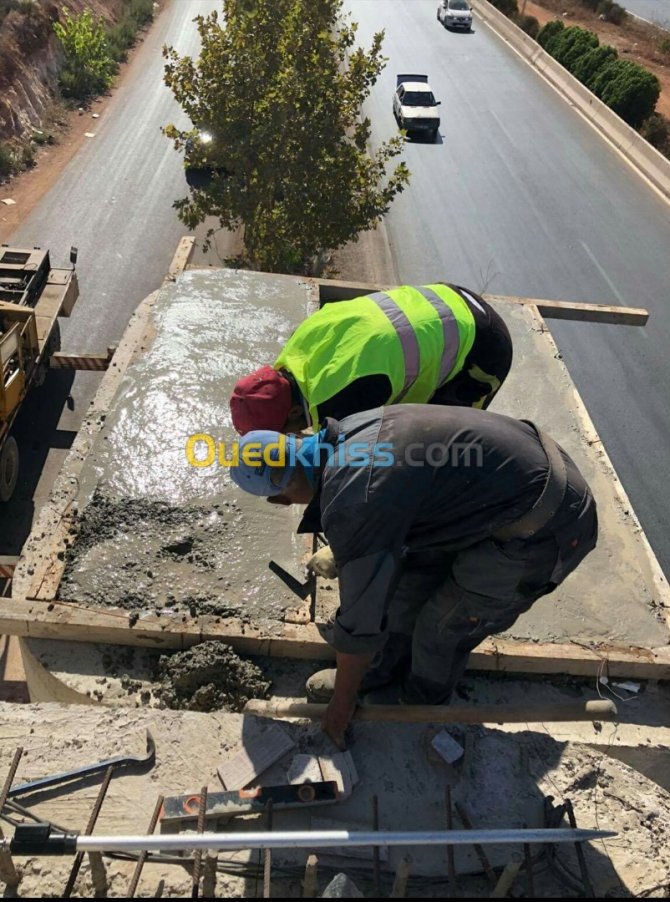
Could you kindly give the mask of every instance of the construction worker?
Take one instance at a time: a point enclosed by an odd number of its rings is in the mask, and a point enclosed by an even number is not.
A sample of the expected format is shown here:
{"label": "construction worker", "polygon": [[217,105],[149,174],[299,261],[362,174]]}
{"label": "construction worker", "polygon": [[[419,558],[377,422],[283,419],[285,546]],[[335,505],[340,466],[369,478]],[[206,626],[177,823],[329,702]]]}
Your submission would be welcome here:
{"label": "construction worker", "polygon": [[512,362],[512,343],[506,324],[493,308],[476,294],[461,287],[441,283],[419,287],[406,286],[346,301],[327,304],[305,320],[294,332],[272,367],[265,366],[237,382],[230,403],[234,427],[241,435],[258,428],[285,432],[300,431],[310,426],[316,431],[327,416],[338,419],[383,405],[402,403],[427,403],[487,408],[507,376]]}
{"label": "construction worker", "polygon": [[469,653],[487,636],[506,630],[540,597],[554,590],[595,546],[597,535],[596,505],[588,486],[570,457],[534,424],[485,411],[467,408],[396,405],[360,413],[340,421],[328,420],[319,434],[305,438],[268,431],[251,432],[240,441],[240,463],[231,469],[232,480],[243,489],[277,504],[308,504],[299,532],[324,532],[333,552],[339,579],[340,606],[326,637],[336,650],[336,669],[312,676],[307,688],[331,697],[322,727],[339,746],[360,695],[366,703],[446,704],[466,666]]}

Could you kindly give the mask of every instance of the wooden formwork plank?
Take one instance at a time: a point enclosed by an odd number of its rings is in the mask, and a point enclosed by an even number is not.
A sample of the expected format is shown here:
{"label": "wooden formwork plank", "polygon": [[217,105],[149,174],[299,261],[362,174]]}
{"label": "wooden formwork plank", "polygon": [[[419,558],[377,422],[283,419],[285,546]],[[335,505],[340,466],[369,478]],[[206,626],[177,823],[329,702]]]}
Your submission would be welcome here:
{"label": "wooden formwork plank", "polygon": [[[184,613],[157,616],[153,613],[141,616],[117,609],[107,610],[81,606],[73,602],[47,601],[0,598],[0,633],[24,637],[160,648],[182,649],[207,640],[225,641],[242,654],[317,660],[334,660],[334,651],[323,639],[320,625],[311,623],[302,625],[277,624],[277,631],[269,635],[236,619],[205,616],[194,618]],[[604,644],[591,647],[574,644],[545,643],[493,638],[484,641],[470,656],[469,668],[475,670],[589,676],[603,675],[641,679],[670,679],[670,647],[651,649],[616,646]]]}
{"label": "wooden formwork plank", "polygon": [[[647,309],[567,301],[562,301],[492,294],[482,294],[483,298],[494,303],[507,303],[536,306],[544,317],[589,322],[642,326],[647,323],[649,315]],[[397,286],[381,286],[368,283],[356,283],[337,280],[317,279],[321,301],[333,301],[349,299],[381,290],[387,290]]]}

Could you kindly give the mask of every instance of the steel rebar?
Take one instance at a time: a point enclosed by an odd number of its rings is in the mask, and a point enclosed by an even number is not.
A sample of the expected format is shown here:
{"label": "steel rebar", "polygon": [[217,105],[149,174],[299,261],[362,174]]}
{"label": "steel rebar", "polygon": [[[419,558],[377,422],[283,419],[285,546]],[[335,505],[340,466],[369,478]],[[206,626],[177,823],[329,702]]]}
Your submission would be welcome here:
{"label": "steel rebar", "polygon": [[333,847],[458,845],[575,843],[617,836],[615,831],[561,828],[549,829],[526,829],[430,831],[289,831],[234,833],[214,833],[163,835],[77,836],[77,851],[105,851],[109,852],[194,850],[201,849],[236,850],[274,848],[326,848]]}

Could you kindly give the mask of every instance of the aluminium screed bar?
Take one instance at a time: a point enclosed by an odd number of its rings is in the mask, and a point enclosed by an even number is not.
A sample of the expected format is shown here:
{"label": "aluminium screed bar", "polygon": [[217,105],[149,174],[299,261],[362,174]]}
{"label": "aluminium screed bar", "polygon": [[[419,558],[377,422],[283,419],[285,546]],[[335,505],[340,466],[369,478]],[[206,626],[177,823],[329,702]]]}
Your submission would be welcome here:
{"label": "aluminium screed bar", "polygon": [[13,839],[2,844],[10,851],[24,855],[55,854],[69,854],[85,852],[107,852],[201,850],[233,851],[255,849],[265,849],[349,847],[458,845],[575,843],[617,836],[615,831],[563,828],[459,830],[449,831],[293,831],[156,835],[124,835],[120,836],[61,834],[49,832],[48,825],[29,825],[17,829]]}

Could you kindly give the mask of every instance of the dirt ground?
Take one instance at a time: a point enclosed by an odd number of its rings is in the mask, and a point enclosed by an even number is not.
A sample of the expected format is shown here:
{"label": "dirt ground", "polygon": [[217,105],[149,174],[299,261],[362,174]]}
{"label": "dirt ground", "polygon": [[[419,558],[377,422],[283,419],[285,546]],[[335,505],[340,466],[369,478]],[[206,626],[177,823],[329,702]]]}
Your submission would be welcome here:
{"label": "dirt ground", "polygon": [[643,22],[629,15],[623,25],[619,26],[600,20],[595,12],[585,8],[575,0],[542,0],[535,2],[528,0],[525,5],[521,2],[520,9],[525,8],[526,14],[536,17],[542,25],[556,18],[563,19],[566,25],[578,25],[594,31],[598,36],[601,43],[613,46],[623,58],[632,60],[641,64],[656,74],[661,84],[661,94],[657,103],[656,111],[670,118],[670,54],[661,52],[658,45],[663,38],[668,38],[668,32],[660,28]]}

